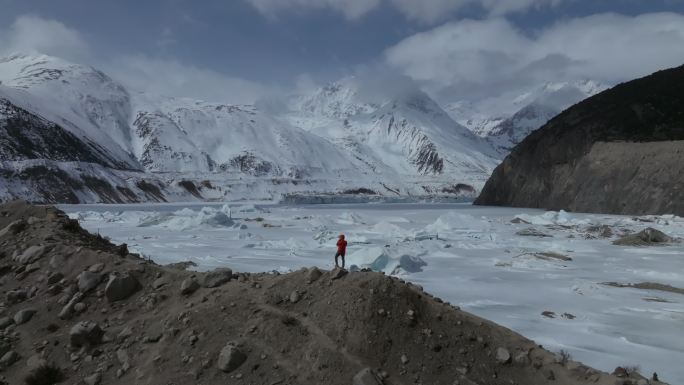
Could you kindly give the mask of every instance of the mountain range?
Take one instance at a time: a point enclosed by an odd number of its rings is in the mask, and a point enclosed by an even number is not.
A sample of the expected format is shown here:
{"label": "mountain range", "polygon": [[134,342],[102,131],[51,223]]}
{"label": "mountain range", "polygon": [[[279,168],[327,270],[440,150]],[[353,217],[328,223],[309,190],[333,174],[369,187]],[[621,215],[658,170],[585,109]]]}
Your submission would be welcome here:
{"label": "mountain range", "polygon": [[14,54],[0,59],[0,199],[23,198],[31,201],[72,203],[103,202],[172,201],[194,199],[273,199],[285,194],[365,193],[396,196],[475,195],[510,147],[564,108],[599,88],[595,83],[556,85],[520,99],[520,111],[483,130],[456,121],[453,108],[448,112],[417,87],[382,96],[367,90],[363,82],[351,76],[306,94],[283,97],[276,104],[234,105],[183,98],[165,97],[129,89],[97,69],[44,55]]}

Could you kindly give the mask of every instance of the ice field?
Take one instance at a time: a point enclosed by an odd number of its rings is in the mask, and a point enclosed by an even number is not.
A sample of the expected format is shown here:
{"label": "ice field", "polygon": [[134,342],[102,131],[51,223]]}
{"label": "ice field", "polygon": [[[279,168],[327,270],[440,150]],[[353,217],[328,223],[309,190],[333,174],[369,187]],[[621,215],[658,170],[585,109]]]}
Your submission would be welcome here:
{"label": "ice field", "polygon": [[617,366],[639,366],[643,375],[650,376],[654,372],[671,384],[684,384],[684,292],[621,287],[603,283],[632,284],[650,282],[684,289],[684,242],[666,246],[632,247],[616,246],[611,243],[623,234],[653,227],[671,236],[684,238],[684,218],[670,216],[642,217],[578,214],[522,209],[478,207],[465,204],[375,204],[290,206],[238,203],[234,204],[148,205],[81,205],[60,207],[92,232],[98,232],[161,264],[183,261],[195,262],[199,271],[226,265],[236,271],[288,271],[315,265],[327,269],[332,268],[337,234],[344,233],[348,239],[347,266],[369,267],[422,285],[426,291],[466,310],[510,328],[554,351],[566,350],[576,360],[609,372]]}

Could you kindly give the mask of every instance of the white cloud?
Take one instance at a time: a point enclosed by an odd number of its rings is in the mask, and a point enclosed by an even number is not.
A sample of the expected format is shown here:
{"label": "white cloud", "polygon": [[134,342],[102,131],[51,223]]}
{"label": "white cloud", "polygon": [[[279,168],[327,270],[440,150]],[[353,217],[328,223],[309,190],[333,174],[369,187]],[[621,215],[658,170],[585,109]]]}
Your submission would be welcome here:
{"label": "white cloud", "polygon": [[421,82],[433,93],[458,98],[483,98],[550,81],[589,79],[613,83],[645,75],[660,69],[681,65],[684,61],[684,15],[672,13],[656,13],[633,17],[614,14],[603,14],[564,21],[530,35],[523,33],[505,19],[496,18],[480,21],[469,20],[448,23],[428,31],[411,36],[386,51],[385,57],[390,66]]}
{"label": "white cloud", "polygon": [[[275,88],[252,81],[231,77],[215,71],[181,63],[174,59],[165,59],[153,58],[146,55],[124,55],[112,60],[105,56],[96,59],[83,35],[78,31],[69,27],[58,21],[27,15],[18,17],[6,31],[0,31],[0,54],[8,54],[14,52],[47,54],[69,60],[79,64],[89,64],[99,68],[120,82],[136,91],[144,91],[169,96],[198,98],[202,100],[232,103],[250,103],[261,97],[278,92]],[[162,30],[158,45],[162,48],[174,43],[172,30],[167,28]]]}
{"label": "white cloud", "polygon": [[60,22],[29,15],[25,15],[17,18],[7,31],[2,31],[5,38],[0,38],[0,51],[5,53],[16,52],[32,53],[37,52],[61,57],[69,59],[82,59],[88,56],[88,44],[82,35],[77,31],[66,26]]}
{"label": "white cloud", "polygon": [[[407,17],[408,19],[431,23],[437,21],[447,19],[450,15],[467,7],[478,7],[488,13],[495,15],[500,15],[548,6],[554,6],[562,2],[572,0],[384,0],[386,4],[394,7]],[[272,17],[283,11],[322,9],[331,9],[339,12],[349,19],[357,19],[377,8],[384,1],[382,0],[246,0],[263,14]]]}
{"label": "white cloud", "polygon": [[262,97],[278,92],[277,88],[238,78],[231,77],[215,71],[185,64],[173,59],[166,59],[154,58],[143,55],[136,55],[132,56],[125,56],[105,66],[104,70],[113,77],[132,89],[167,96],[186,97],[218,102],[241,104],[251,103]]}

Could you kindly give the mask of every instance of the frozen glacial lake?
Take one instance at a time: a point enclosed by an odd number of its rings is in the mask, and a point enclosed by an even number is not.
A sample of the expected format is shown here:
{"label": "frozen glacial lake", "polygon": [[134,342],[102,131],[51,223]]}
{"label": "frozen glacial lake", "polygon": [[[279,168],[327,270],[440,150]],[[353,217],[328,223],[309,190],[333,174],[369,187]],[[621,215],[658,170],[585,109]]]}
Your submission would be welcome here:
{"label": "frozen glacial lake", "polygon": [[[100,233],[161,264],[192,260],[200,271],[226,265],[237,271],[287,271],[315,265],[327,269],[332,268],[337,234],[344,233],[348,240],[347,263],[395,274],[423,286],[427,291],[466,310],[510,328],[554,351],[566,350],[575,359],[609,372],[617,366],[638,365],[646,376],[656,372],[670,384],[684,384],[684,293],[609,286],[605,282],[629,283],[652,282],[684,288],[684,244],[654,247],[625,247],[611,244],[621,233],[655,227],[671,236],[684,238],[684,218],[669,216],[632,218],[624,216],[573,214],[524,209],[478,207],[467,204],[377,204],[284,206],[269,204],[82,205],[61,207],[90,231]],[[521,231],[538,235],[518,235]]]}

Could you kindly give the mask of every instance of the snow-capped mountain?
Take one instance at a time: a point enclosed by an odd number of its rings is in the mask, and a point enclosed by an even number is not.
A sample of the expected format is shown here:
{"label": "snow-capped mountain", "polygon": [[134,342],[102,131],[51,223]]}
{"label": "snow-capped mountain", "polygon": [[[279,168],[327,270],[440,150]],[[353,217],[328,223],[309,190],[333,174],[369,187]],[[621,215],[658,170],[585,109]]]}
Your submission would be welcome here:
{"label": "snow-capped mountain", "polygon": [[417,89],[404,90],[398,95],[381,96],[363,89],[363,83],[354,78],[347,78],[319,89],[311,95],[294,98],[289,104],[289,111],[282,115],[283,119],[312,132],[327,138],[341,146],[348,152],[370,164],[377,173],[382,173],[383,166],[403,175],[431,176],[476,181],[490,169],[492,163],[497,161],[496,156],[486,142],[455,121],[425,93]]}
{"label": "snow-capped mountain", "polygon": [[[486,138],[501,156],[505,156],[512,148],[533,131],[539,128],[562,111],[575,104],[608,88],[606,85],[590,80],[583,80],[574,82],[563,82],[547,83],[537,88],[514,97],[504,97],[503,100],[489,101],[482,106],[472,102],[462,101],[448,104],[447,109],[452,117],[463,124],[478,136]],[[496,110],[494,114],[483,112],[492,109]],[[515,111],[510,114],[501,114],[501,111]]]}
{"label": "snow-capped mountain", "polygon": [[26,55],[16,54],[0,59],[0,83],[3,87],[6,97],[10,97],[15,104],[62,126],[80,138],[88,138],[101,145],[119,159],[127,163],[130,168],[138,168],[137,161],[131,156],[129,120],[131,106],[128,92],[120,85],[103,73],[91,67],[70,63],[61,59],[44,55]]}
{"label": "snow-capped mountain", "polygon": [[[458,193],[453,187],[460,184],[471,193],[482,185],[497,162],[497,156],[488,144],[449,117],[433,100],[418,89],[384,98],[369,94],[351,79],[332,84],[311,94],[288,99],[288,111],[275,114],[254,106],[230,105],[179,98],[169,98],[131,91],[96,69],[43,55],[12,55],[0,60],[0,136],[3,146],[0,180],[6,187],[0,190],[2,198],[27,197],[33,200],[53,201],[61,199],[38,188],[41,175],[60,175],[52,181],[53,189],[63,189],[68,202],[163,200],[193,197],[218,199],[265,198],[288,192],[322,193],[371,189],[379,194],[426,195]],[[25,135],[15,135],[18,120]],[[48,138],[53,135],[60,140],[53,143]]]}

